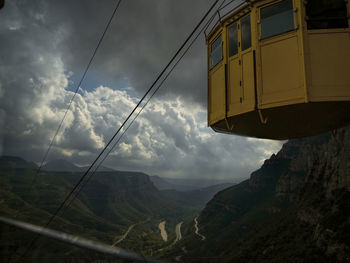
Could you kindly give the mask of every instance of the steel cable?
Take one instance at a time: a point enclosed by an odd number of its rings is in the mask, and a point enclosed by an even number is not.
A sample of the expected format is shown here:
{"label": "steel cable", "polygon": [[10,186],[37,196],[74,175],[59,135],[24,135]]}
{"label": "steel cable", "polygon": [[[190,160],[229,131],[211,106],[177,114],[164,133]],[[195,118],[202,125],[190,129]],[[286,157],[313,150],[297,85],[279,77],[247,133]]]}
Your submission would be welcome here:
{"label": "steel cable", "polygon": [[[113,150],[119,143],[122,138],[124,135],[132,125],[142,112],[149,102],[158,91],[178,64],[186,54],[192,46],[202,32],[204,32],[213,20],[215,18],[216,14],[214,14],[208,21],[206,24],[199,32],[181,56],[173,66],[164,78],[151,95],[146,102],[141,108],[139,111],[120,136],[113,145],[108,152],[104,157],[99,163],[94,170],[88,177],[84,182],[82,186],[77,190],[77,192],[68,204],[64,210],[61,215],[64,214],[67,209],[71,206],[73,201],[78,197],[82,190],[90,180],[94,174],[98,171],[99,168]],[[219,7],[219,8],[223,5],[226,0],[224,0]]]}
{"label": "steel cable", "polygon": [[[184,42],[180,47],[175,54],[168,63],[163,69],[156,79],[131,112],[109,141],[98,155],[91,165],[90,165],[88,169],[79,180],[60,205],[52,215],[44,227],[47,228],[56,217],[60,211],[64,208],[65,205],[73,194],[77,189],[84,179],[89,173],[92,168],[103,154],[131,117],[146,97],[148,95],[165,72],[170,66],[195,33],[200,26],[219,1],[220,0],[215,0],[215,1],[196,26],[192,31]],[[30,251],[40,236],[39,233],[32,241],[27,248],[20,258],[21,259]]]}

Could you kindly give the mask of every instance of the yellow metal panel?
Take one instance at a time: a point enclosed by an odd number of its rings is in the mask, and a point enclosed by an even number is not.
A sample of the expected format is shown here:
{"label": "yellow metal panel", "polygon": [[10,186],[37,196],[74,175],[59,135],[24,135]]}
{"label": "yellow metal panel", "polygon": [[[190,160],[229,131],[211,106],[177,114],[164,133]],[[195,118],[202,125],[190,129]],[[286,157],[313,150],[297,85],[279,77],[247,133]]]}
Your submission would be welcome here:
{"label": "yellow metal panel", "polygon": [[230,59],[229,63],[229,67],[228,71],[229,75],[228,77],[229,81],[228,92],[228,115],[231,116],[238,114],[241,112],[241,107],[242,89],[240,84],[241,78],[241,72],[239,62],[239,58],[240,57],[236,56],[235,57]]}
{"label": "yellow metal panel", "polygon": [[311,74],[311,83],[309,89],[311,101],[336,100],[350,100],[350,30],[318,30],[318,32],[309,33],[309,51]]}
{"label": "yellow metal panel", "polygon": [[302,80],[303,82],[304,97],[304,101],[306,104],[309,100],[308,95],[308,86],[306,74],[306,54],[305,50],[307,50],[307,40],[306,33],[307,29],[306,16],[306,12],[305,7],[304,0],[294,0],[294,7],[296,8],[297,12],[295,12],[295,23],[296,28],[298,28],[296,33],[298,38],[299,54],[300,67]]}
{"label": "yellow metal panel", "polygon": [[242,76],[243,104],[242,102],[243,111],[245,112],[249,111],[254,110],[255,104],[255,97],[254,68],[253,53],[254,52],[250,51],[245,53],[241,55],[242,65]]}
{"label": "yellow metal panel", "polygon": [[223,63],[224,62],[220,62],[216,69],[209,72],[209,125],[214,123],[225,118],[226,105],[225,104],[225,67]]}
{"label": "yellow metal panel", "polygon": [[261,46],[260,55],[261,53],[262,89],[262,105],[273,104],[279,104],[283,101],[285,105],[295,102],[297,100],[304,99],[303,80],[299,56],[298,39],[294,32],[284,36],[275,37],[271,40],[265,40]]}
{"label": "yellow metal panel", "polygon": [[259,65],[260,61],[258,58],[260,57],[259,42],[258,38],[259,40],[258,24],[257,22],[259,18],[258,11],[258,10],[255,3],[254,4],[251,11],[252,24],[251,22],[252,30],[252,48],[255,52],[255,64],[256,70],[255,75],[256,87],[253,88],[256,89],[256,100],[258,109],[261,102],[260,100],[262,91],[260,87],[261,87],[259,79]]}

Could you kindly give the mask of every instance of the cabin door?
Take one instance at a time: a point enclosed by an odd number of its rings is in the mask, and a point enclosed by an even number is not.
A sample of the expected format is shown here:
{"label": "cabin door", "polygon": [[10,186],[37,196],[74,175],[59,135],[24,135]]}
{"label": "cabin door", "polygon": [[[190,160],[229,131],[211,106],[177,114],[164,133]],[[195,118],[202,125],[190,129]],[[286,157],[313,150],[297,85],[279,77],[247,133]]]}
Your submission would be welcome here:
{"label": "cabin door", "polygon": [[228,53],[229,57],[228,62],[228,112],[227,116],[232,116],[254,110],[255,106],[255,86],[254,63],[253,51],[251,45],[251,30],[250,15],[247,15],[228,27]]}

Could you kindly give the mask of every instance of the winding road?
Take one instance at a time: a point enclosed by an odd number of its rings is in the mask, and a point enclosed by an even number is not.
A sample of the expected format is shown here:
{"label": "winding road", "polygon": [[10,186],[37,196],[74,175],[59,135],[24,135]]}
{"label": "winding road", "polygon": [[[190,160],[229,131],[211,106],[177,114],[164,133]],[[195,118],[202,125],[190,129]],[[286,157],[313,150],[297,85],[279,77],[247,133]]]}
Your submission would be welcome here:
{"label": "winding road", "polygon": [[112,247],[116,246],[117,244],[121,242],[126,238],[129,233],[137,224],[132,224],[134,225],[129,226],[128,230],[126,231],[120,239],[114,242],[111,246]]}
{"label": "winding road", "polygon": [[133,228],[137,225],[145,223],[151,220],[151,217],[148,217],[147,219],[141,222],[136,223],[129,226],[128,230],[123,234],[123,236],[112,244],[111,247],[114,247],[115,246],[124,240],[128,235]]}
{"label": "winding road", "polygon": [[[169,245],[161,248],[157,250],[158,252],[164,250],[164,249],[168,249],[172,247],[176,243],[182,239],[181,226],[184,223],[182,222],[181,222],[177,224],[175,228],[176,237],[174,241]],[[158,227],[161,228],[161,223],[165,222],[162,225],[162,227],[165,227],[165,224],[166,221],[162,221],[159,225]],[[162,237],[165,242],[163,235],[162,236]]]}
{"label": "winding road", "polygon": [[159,223],[158,228],[160,229],[161,235],[162,238],[164,242],[167,242],[168,237],[165,228],[166,221],[163,221]]}
{"label": "winding road", "polygon": [[175,228],[176,236],[176,238],[170,246],[172,246],[177,242],[182,239],[181,228],[181,224],[182,226],[183,222],[181,222],[177,224]]}
{"label": "winding road", "polygon": [[199,236],[200,237],[203,242],[206,238],[205,236],[199,233],[198,220],[197,221],[198,216],[197,215],[194,219],[195,225],[194,224],[195,230],[195,234]]}

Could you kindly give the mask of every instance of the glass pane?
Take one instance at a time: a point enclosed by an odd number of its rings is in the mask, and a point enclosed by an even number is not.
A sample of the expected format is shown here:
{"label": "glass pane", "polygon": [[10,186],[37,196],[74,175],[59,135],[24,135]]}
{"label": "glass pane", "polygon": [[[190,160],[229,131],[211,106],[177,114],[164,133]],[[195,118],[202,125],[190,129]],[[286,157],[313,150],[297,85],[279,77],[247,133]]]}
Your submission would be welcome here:
{"label": "glass pane", "polygon": [[251,47],[251,28],[250,19],[250,15],[248,15],[248,16],[242,19],[241,22],[242,47],[242,50],[244,50]]}
{"label": "glass pane", "polygon": [[232,56],[237,54],[238,52],[238,35],[237,24],[235,24],[228,28],[229,40],[229,56]]}
{"label": "glass pane", "polygon": [[211,49],[212,51],[220,47],[221,47],[221,41],[222,43],[221,34],[212,44]]}
{"label": "glass pane", "polygon": [[266,19],[264,18],[272,17],[279,14],[289,10],[293,9],[293,7],[292,0],[287,0],[278,3],[261,9],[261,19]]}
{"label": "glass pane", "polygon": [[264,38],[270,37],[276,35],[293,30],[294,28],[294,20],[293,7],[292,0],[287,0],[261,9],[261,37]]}
{"label": "glass pane", "polygon": [[221,61],[223,57],[222,56],[222,39],[221,34],[211,45],[210,65],[210,68],[214,67],[216,65]]}
{"label": "glass pane", "polygon": [[318,29],[339,28],[348,28],[347,9],[345,0],[308,0],[306,4],[307,25],[308,29]]}

